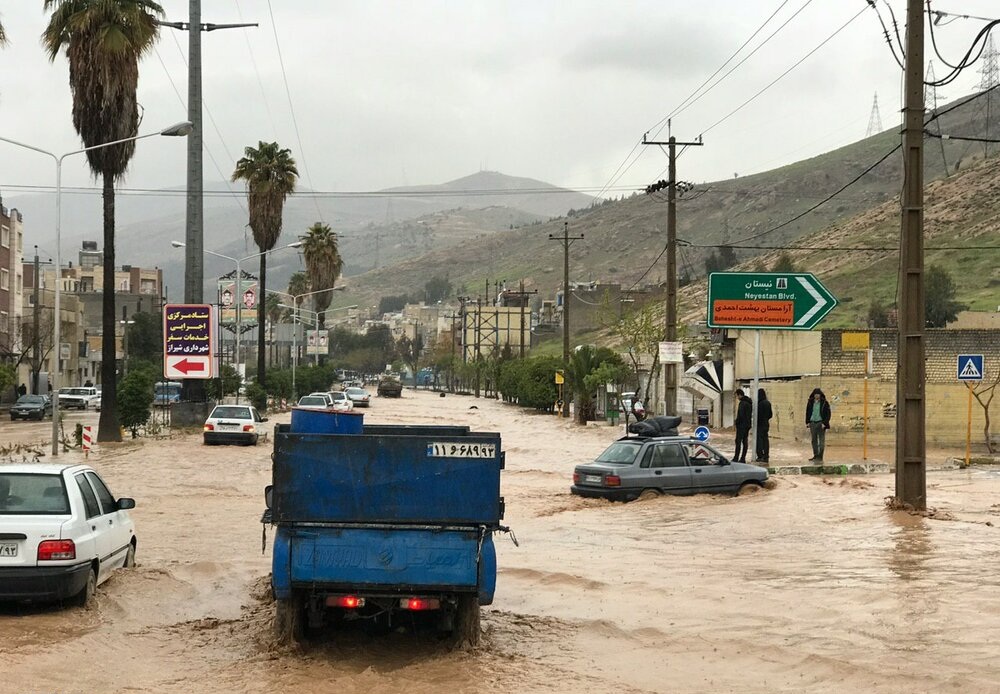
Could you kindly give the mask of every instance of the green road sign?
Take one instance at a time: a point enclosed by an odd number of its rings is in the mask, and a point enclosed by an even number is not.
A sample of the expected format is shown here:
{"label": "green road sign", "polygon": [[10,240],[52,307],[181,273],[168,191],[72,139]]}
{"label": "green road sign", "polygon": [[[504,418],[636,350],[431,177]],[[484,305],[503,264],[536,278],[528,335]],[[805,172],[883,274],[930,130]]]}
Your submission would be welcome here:
{"label": "green road sign", "polygon": [[811,330],[837,305],[837,301],[815,276],[809,273],[713,273],[709,275],[708,298],[708,327],[720,328]]}

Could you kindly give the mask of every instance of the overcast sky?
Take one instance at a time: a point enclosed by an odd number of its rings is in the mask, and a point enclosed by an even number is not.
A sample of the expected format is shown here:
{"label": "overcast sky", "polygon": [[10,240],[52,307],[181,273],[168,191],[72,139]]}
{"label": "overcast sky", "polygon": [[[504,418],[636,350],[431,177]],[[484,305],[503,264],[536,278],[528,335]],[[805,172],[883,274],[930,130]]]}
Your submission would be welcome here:
{"label": "overcast sky", "polygon": [[[291,149],[300,166],[303,186],[325,191],[371,190],[394,186],[439,183],[487,169],[595,192],[607,183],[639,139],[690,96],[777,8],[783,8],[740,56],[765,40],[797,11],[805,8],[755,54],[703,98],[673,118],[673,133],[682,141],[704,134],[705,146],[686,152],[681,161],[678,178],[698,182],[754,173],[818,154],[864,137],[876,91],[885,128],[899,121],[901,75],[866,0],[621,0],[397,0],[271,0],[210,0],[203,0],[203,22],[259,22],[260,27],[203,33],[206,182],[228,177],[245,146],[272,139]],[[0,135],[62,154],[81,145],[72,127],[66,56],[50,63],[38,40],[46,22],[41,0],[0,0],[0,16],[11,43],[0,55]],[[164,28],[155,50],[141,64],[138,97],[145,111],[140,132],[151,132],[187,118],[187,33]],[[186,178],[184,140],[153,138],[141,142],[123,186],[130,188],[182,187]],[[52,186],[53,166],[42,157],[1,143],[0,191],[7,197],[24,192],[17,186]],[[984,22],[959,19],[939,28],[939,45],[954,63]],[[616,186],[640,187],[665,174],[666,157],[653,147],[619,179]],[[979,15],[1000,14],[994,0],[940,0],[933,9]],[[848,26],[750,105],[714,125],[849,22]],[[66,159],[65,185],[92,185],[83,155]],[[949,100],[977,89],[979,64],[940,92]],[[164,0],[167,20],[187,20],[189,0]],[[889,0],[902,24],[905,2]],[[936,60],[938,78],[947,70]]]}

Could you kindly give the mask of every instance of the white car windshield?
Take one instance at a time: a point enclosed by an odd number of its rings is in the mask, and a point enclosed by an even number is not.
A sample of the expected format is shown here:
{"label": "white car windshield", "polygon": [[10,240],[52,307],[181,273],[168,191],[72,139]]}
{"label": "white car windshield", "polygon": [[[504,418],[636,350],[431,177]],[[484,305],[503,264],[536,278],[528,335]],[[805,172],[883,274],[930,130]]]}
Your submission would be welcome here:
{"label": "white car windshield", "polygon": [[327,402],[324,397],[316,396],[303,396],[299,401],[298,405],[318,405],[325,406]]}
{"label": "white car windshield", "polygon": [[212,413],[211,418],[253,419],[249,407],[231,406],[217,406]]}

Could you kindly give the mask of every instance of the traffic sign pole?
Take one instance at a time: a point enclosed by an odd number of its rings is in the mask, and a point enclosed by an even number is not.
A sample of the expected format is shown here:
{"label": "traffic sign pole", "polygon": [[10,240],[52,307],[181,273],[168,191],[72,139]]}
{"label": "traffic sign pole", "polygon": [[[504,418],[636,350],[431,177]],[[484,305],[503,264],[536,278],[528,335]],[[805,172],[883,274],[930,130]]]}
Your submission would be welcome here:
{"label": "traffic sign pole", "polygon": [[970,465],[971,457],[971,428],[972,410],[973,386],[971,382],[966,382],[968,393],[967,422],[967,438],[966,445],[965,466],[967,469]]}
{"label": "traffic sign pole", "polygon": [[751,429],[750,444],[752,448],[752,460],[756,461],[757,451],[757,441],[758,433],[757,422],[758,406],[757,395],[759,387],[761,352],[761,332],[759,329],[755,331],[755,372],[750,397],[752,402]]}

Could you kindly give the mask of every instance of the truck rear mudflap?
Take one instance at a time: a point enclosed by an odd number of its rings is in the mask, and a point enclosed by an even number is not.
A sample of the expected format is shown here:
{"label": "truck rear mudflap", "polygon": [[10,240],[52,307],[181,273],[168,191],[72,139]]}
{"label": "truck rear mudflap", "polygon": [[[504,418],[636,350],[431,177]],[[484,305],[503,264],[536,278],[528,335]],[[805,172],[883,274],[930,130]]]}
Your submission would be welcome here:
{"label": "truck rear mudflap", "polygon": [[482,605],[492,604],[496,578],[496,557],[491,533],[486,527],[448,528],[317,526],[280,526],[275,536],[272,571],[275,598],[286,599],[294,589],[303,589],[316,596],[332,595],[389,597],[398,599],[457,594],[475,594]]}

